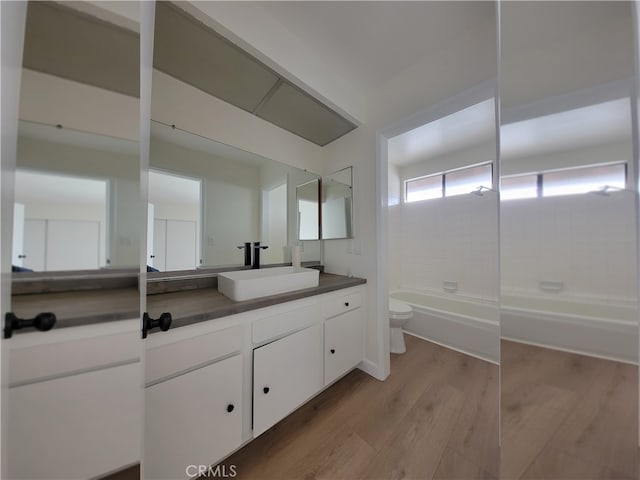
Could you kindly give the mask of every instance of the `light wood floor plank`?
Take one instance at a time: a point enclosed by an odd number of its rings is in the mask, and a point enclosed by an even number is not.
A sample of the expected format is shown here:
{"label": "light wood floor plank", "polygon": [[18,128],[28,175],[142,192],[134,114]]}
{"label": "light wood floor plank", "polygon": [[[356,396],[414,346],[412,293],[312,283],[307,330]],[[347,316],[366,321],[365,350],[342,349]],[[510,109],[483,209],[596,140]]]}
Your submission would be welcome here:
{"label": "light wood floor plank", "polygon": [[274,480],[322,479],[333,480],[407,479],[430,480],[434,477],[464,480],[481,471],[481,479],[491,479],[492,475],[484,470],[485,465],[497,465],[498,458],[497,417],[498,407],[497,366],[407,335],[407,354],[391,356],[391,376],[383,383],[359,371],[355,370],[223,462],[227,465],[236,465],[237,479]]}
{"label": "light wood floor plank", "polygon": [[638,474],[638,370],[636,366],[502,340],[501,389],[501,478],[505,480],[531,479],[548,480],[567,480],[575,478],[637,478]]}

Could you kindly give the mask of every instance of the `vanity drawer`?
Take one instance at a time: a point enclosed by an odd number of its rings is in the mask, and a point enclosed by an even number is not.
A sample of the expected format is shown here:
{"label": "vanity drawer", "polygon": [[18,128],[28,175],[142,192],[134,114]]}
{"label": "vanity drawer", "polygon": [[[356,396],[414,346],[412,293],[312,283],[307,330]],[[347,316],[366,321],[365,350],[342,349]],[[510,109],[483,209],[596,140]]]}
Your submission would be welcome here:
{"label": "vanity drawer", "polygon": [[323,318],[327,319],[358,308],[362,305],[361,292],[353,292],[341,295],[334,295],[322,300],[322,312]]}
{"label": "vanity drawer", "polygon": [[146,352],[146,383],[155,382],[166,377],[209,363],[223,357],[240,352],[243,341],[243,330],[241,326],[235,326],[210,333],[178,341],[153,348],[149,348]]}
{"label": "vanity drawer", "polygon": [[252,340],[254,344],[259,344],[295,331],[300,330],[319,322],[321,319],[318,309],[318,304],[310,304],[254,321],[252,325]]}
{"label": "vanity drawer", "polygon": [[11,339],[11,345],[9,351],[9,386],[22,385],[94,370],[110,366],[139,362],[141,351],[141,341],[139,337],[139,319],[111,323],[113,324],[93,325],[56,329],[46,332],[34,332],[17,335]]}

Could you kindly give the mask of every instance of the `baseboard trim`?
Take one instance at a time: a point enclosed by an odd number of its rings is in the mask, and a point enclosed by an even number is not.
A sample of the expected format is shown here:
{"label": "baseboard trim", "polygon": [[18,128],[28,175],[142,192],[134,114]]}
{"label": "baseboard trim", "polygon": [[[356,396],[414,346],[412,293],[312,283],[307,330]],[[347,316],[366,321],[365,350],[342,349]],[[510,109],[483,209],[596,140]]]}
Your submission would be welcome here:
{"label": "baseboard trim", "polygon": [[384,381],[386,378],[381,368],[375,363],[365,359],[360,362],[357,366],[358,369],[380,381]]}

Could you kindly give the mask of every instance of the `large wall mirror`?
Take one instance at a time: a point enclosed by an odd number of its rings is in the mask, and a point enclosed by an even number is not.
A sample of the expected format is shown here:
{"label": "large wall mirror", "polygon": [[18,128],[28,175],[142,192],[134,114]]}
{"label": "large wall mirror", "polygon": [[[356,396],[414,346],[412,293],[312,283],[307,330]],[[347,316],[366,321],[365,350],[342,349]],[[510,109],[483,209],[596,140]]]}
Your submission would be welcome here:
{"label": "large wall mirror", "polygon": [[[130,6],[122,2],[29,2],[17,2],[10,8],[25,8],[24,39],[17,132],[16,171],[2,171],[15,181],[13,225],[2,225],[4,238],[13,236],[11,299],[3,318],[2,419],[3,438],[2,477],[14,479],[73,479],[104,478],[116,474],[118,478],[139,478],[141,439],[141,388],[140,298],[139,287],[141,225],[145,224],[140,193],[139,133],[140,129],[140,45],[137,1]],[[7,45],[8,50],[20,48],[16,45]],[[11,29],[22,30],[17,22]]]}
{"label": "large wall mirror", "polygon": [[[16,271],[46,272],[72,270],[95,270],[109,268],[139,268],[139,220],[140,216],[138,135],[139,41],[134,22],[79,1],[73,8],[52,2],[30,2],[28,6],[20,103],[20,114],[14,214],[12,263]],[[110,49],[116,49],[120,54],[114,59]]]}
{"label": "large wall mirror", "polygon": [[138,212],[138,145],[136,141],[96,134],[58,126],[22,121],[19,130],[13,238],[13,265],[19,270],[39,272],[73,270],[91,270],[109,268],[135,268],[139,252]]}
{"label": "large wall mirror", "polygon": [[[316,225],[316,235],[299,236],[300,227],[306,232],[307,219],[301,217],[299,210],[301,195],[309,185],[316,188],[315,212],[318,211],[317,195],[318,175],[184,131],[177,127],[153,121],[152,126],[149,193],[148,248],[148,265],[156,270],[167,271],[244,266],[244,253],[238,248],[246,242],[259,242],[269,247],[261,253],[261,264],[279,264],[291,262],[291,248],[301,243],[301,256],[303,261],[320,261],[320,251]],[[312,202],[312,196],[304,195]]]}
{"label": "large wall mirror", "polygon": [[633,7],[630,2],[501,2],[502,67],[501,184],[501,358],[502,478],[637,478],[638,412],[638,346],[636,202],[638,174],[633,145],[634,52]]}
{"label": "large wall mirror", "polygon": [[322,179],[321,216],[321,230],[323,239],[331,239],[352,238],[353,234],[353,167],[349,167],[325,176]]}

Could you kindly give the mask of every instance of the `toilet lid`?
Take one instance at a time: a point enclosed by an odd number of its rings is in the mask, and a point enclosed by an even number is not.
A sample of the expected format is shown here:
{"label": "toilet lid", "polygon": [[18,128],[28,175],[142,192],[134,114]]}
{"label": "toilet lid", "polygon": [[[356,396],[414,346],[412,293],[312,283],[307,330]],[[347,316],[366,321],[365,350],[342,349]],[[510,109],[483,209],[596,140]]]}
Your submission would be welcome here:
{"label": "toilet lid", "polygon": [[412,312],[412,307],[405,303],[389,297],[389,312],[395,314],[404,314]]}

